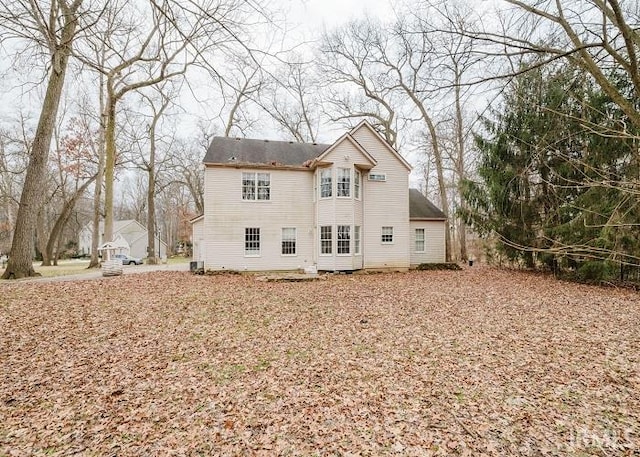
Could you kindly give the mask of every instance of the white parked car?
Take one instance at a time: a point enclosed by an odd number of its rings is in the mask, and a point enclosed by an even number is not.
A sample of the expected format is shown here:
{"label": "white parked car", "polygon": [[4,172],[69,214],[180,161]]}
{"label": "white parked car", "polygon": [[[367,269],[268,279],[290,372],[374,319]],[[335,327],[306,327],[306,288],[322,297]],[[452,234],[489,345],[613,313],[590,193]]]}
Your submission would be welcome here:
{"label": "white parked car", "polygon": [[123,254],[116,254],[112,257],[115,259],[121,259],[123,265],[132,265],[130,264],[138,265],[142,265],[143,263],[142,259],[133,257]]}

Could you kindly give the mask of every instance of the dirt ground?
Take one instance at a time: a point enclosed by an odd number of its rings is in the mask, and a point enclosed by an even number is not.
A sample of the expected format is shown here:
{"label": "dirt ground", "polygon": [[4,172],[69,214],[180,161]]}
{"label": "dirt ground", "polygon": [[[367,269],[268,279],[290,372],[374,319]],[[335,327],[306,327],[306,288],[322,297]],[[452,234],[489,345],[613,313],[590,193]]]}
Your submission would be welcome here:
{"label": "dirt ground", "polygon": [[0,283],[0,455],[225,455],[427,455],[564,455],[640,455],[640,295],[635,292],[565,283],[541,275],[474,267],[459,271],[332,276],[325,281],[298,283],[261,282],[248,275],[195,276],[185,272],[162,271],[87,281]]}

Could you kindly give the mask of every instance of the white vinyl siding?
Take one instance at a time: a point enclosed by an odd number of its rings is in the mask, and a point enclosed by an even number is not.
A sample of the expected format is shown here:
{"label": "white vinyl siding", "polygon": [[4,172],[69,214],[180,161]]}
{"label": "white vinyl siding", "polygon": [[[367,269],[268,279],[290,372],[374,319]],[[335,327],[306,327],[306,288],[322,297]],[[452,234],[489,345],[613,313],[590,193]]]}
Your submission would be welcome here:
{"label": "white vinyl siding", "polygon": [[192,223],[192,257],[194,261],[203,261],[205,256],[204,253],[204,218]]}
{"label": "white vinyl siding", "polygon": [[[286,170],[270,169],[270,201],[242,200],[239,205],[238,186],[242,179],[242,172],[252,171],[226,167],[207,166],[205,172],[205,227],[204,254],[205,269],[216,270],[257,271],[292,271],[316,264],[317,252],[317,245],[314,221],[314,201],[313,190],[314,172],[307,170]],[[260,256],[244,257],[245,227],[260,227]],[[281,255],[282,227],[296,227],[296,255]],[[255,170],[257,174],[263,171]]]}
{"label": "white vinyl siding", "polygon": [[[376,159],[377,163],[368,173],[384,174],[387,181],[383,182],[364,180],[361,192],[363,208],[362,239],[363,267],[374,269],[404,269],[409,268],[410,260],[410,252],[414,250],[411,244],[412,233],[409,228],[409,171],[405,165],[385,144],[383,140],[366,125],[362,124],[350,134]],[[382,226],[393,226],[393,244],[381,244],[381,230]]]}
{"label": "white vinyl siding", "polygon": [[296,228],[282,228],[282,234],[281,255],[296,255]]}
{"label": "white vinyl siding", "polygon": [[441,263],[445,262],[445,225],[444,221],[426,221],[412,220],[410,223],[414,247],[417,241],[416,235],[418,230],[422,230],[424,234],[424,252],[417,252],[412,248],[411,255],[411,266],[414,267],[422,263]]}

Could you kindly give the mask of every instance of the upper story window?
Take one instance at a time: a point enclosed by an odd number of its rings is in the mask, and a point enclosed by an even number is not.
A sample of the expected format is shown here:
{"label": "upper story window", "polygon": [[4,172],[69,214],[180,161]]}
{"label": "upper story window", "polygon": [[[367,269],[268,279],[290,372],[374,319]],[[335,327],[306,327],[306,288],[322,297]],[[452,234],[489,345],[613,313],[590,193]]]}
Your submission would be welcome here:
{"label": "upper story window", "polygon": [[262,173],[242,172],[242,200],[270,200],[270,173]]}
{"label": "upper story window", "polygon": [[332,169],[322,169],[320,172],[320,198],[327,198],[332,196]]}
{"label": "upper story window", "polygon": [[369,173],[368,178],[369,181],[378,181],[382,182],[386,181],[386,174],[382,173]]}
{"label": "upper story window", "polygon": [[383,226],[382,229],[381,238],[381,242],[384,244],[389,244],[393,243],[393,227],[389,226]]}
{"label": "upper story window", "polygon": [[347,168],[337,168],[337,197],[350,197],[351,183],[351,169]]}
{"label": "upper story window", "polygon": [[359,170],[354,170],[354,197],[357,199],[361,198],[360,197],[360,192],[361,174]]}

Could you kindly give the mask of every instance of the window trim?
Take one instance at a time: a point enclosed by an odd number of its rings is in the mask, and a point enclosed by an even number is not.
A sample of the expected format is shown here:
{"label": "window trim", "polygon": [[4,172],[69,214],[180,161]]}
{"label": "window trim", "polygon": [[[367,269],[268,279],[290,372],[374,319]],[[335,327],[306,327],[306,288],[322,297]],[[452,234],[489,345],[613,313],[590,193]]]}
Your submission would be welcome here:
{"label": "window trim", "polygon": [[[351,232],[351,225],[344,225],[336,225],[336,256],[346,257],[352,255],[351,248],[351,239],[352,241]],[[342,240],[343,244],[345,240],[347,242],[346,246],[348,252],[340,252],[340,243]],[[340,231],[341,227],[343,230],[343,235],[346,227],[346,233],[347,239],[340,239]]]}
{"label": "window trim", "polygon": [[[394,244],[394,239],[393,226],[382,226],[381,231],[381,244],[389,245]],[[385,236],[391,236],[391,240],[389,241],[384,241]],[[385,234],[385,229],[390,229],[390,235],[389,234]]]}
{"label": "window trim", "polygon": [[[261,227],[245,227],[244,234],[244,257],[254,258],[261,257]],[[257,253],[248,253],[247,248],[247,236],[252,234],[247,234],[247,230],[257,230],[257,236],[258,236],[257,240],[258,246]]]}
{"label": "window trim", "polygon": [[[354,169],[354,176],[353,180],[354,192],[353,192],[355,200],[360,200],[361,198],[361,193],[362,191],[361,186],[361,182],[362,174],[358,169]],[[356,191],[357,188],[357,193]]]}
{"label": "window trim", "polygon": [[[319,199],[327,199],[332,198],[333,194],[333,174],[331,168],[322,168],[318,174],[319,182]],[[323,196],[323,188],[322,175],[326,172],[328,172],[329,182],[329,191],[327,196]]]}
{"label": "window trim", "polygon": [[[415,228],[414,237],[414,252],[417,253],[422,253],[426,252],[426,232],[425,228]],[[422,250],[418,250],[417,248],[417,244],[420,240],[422,243]],[[421,231],[422,233],[422,238],[421,241],[418,237],[418,232]]]}
{"label": "window trim", "polygon": [[[281,248],[280,252],[281,256],[286,257],[295,257],[298,255],[297,246],[297,227],[281,227]],[[293,253],[283,253],[284,247],[283,243],[286,241],[290,242],[292,240],[285,240],[284,233],[285,230],[293,230]]]}
{"label": "window trim", "polygon": [[[333,256],[333,234],[332,225],[326,225],[324,226],[320,226],[319,241],[320,241],[319,246],[319,256]],[[323,252],[323,241],[329,241],[329,248],[330,252]],[[330,237],[327,239],[323,239],[323,228],[328,228]]]}
{"label": "window trim", "polygon": [[[336,198],[345,199],[350,199],[352,194],[351,189],[352,183],[351,168],[340,167],[336,169]],[[346,189],[346,195],[340,195],[340,184],[347,184]],[[340,179],[345,179],[346,177],[346,181],[341,182]],[[345,187],[342,188],[345,189]]]}

